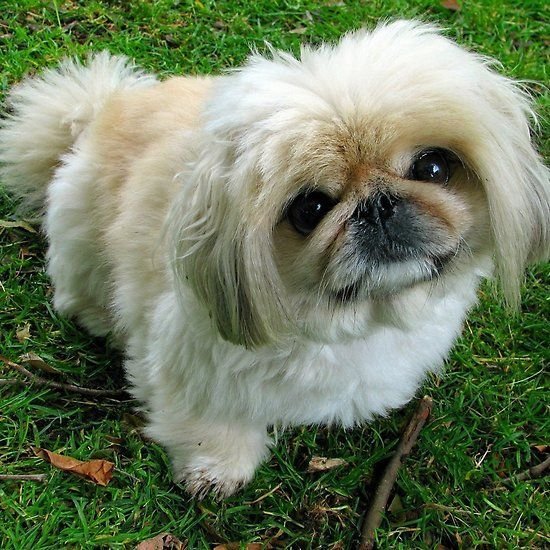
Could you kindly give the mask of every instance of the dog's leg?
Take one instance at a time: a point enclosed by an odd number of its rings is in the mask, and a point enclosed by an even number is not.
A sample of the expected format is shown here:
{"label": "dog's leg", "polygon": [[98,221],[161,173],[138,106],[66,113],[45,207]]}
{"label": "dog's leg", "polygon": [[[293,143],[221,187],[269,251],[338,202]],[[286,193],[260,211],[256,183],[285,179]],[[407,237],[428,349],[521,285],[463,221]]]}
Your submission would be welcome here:
{"label": "dog's leg", "polygon": [[54,305],[57,310],[68,316],[74,317],[94,336],[105,336],[113,327],[107,308],[108,298],[108,270],[99,252],[99,231],[93,211],[96,175],[91,165],[82,154],[73,154],[65,156],[65,162],[57,170],[54,178],[48,189],[48,207],[44,225],[49,240],[48,259],[48,272],[55,288]]}
{"label": "dog's leg", "polygon": [[250,372],[254,363],[247,370],[242,348],[220,342],[216,337],[210,339],[207,330],[209,319],[204,320],[202,311],[188,308],[183,311],[179,308],[181,304],[172,292],[167,292],[158,299],[154,316],[149,320],[150,325],[136,326],[127,342],[125,369],[131,385],[131,393],[142,402],[147,419],[146,434],[166,448],[172,462],[175,479],[184,483],[189,492],[200,497],[210,491],[222,497],[234,492],[252,478],[257,467],[267,455],[270,441],[266,431],[270,416],[260,416],[260,407],[254,415],[245,394],[254,391],[257,400],[261,389],[252,385],[260,380]]}
{"label": "dog's leg", "polygon": [[192,418],[168,418],[162,413],[162,419],[152,413],[152,422],[147,429],[147,433],[166,447],[172,460],[175,481],[184,482],[187,490],[193,495],[201,498],[211,491],[218,497],[227,497],[251,480],[257,467],[266,457],[270,442],[265,426],[255,425],[242,420],[231,422],[223,420],[217,421]]}

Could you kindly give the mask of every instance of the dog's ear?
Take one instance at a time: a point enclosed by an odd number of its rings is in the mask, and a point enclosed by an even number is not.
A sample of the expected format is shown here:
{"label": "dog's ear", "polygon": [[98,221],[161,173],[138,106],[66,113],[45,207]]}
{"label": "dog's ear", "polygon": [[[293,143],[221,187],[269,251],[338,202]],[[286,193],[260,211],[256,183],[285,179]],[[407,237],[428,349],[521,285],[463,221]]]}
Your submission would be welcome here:
{"label": "dog's ear", "polygon": [[278,277],[271,253],[271,231],[267,228],[250,227],[246,207],[248,198],[245,191],[239,196],[235,196],[234,189],[250,187],[235,182],[230,155],[223,151],[223,146],[211,146],[205,144],[189,171],[179,176],[181,188],[176,202],[170,212],[167,227],[176,279],[181,290],[191,289],[207,310],[221,336],[232,343],[254,348],[273,342],[281,334],[283,308],[277,288]]}
{"label": "dog's ear", "polygon": [[486,69],[484,77],[479,82],[478,122],[484,126],[471,154],[478,164],[475,168],[486,190],[494,242],[496,270],[507,302],[515,308],[519,303],[519,292],[524,270],[528,263],[545,260],[550,256],[550,190],[549,171],[538,154],[532,142],[531,122],[535,119],[529,95],[515,82]]}

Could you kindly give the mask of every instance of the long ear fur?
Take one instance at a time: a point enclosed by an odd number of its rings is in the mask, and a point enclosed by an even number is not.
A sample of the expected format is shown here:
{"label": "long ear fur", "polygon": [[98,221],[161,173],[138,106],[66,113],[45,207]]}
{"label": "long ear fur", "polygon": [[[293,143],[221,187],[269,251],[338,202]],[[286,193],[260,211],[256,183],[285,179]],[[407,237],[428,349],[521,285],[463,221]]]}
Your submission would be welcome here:
{"label": "long ear fur", "polygon": [[271,251],[270,229],[250,227],[245,205],[247,200],[245,196],[239,197],[239,203],[228,191],[233,179],[230,155],[225,151],[226,145],[206,143],[189,172],[179,176],[182,180],[180,193],[170,213],[167,225],[176,277],[180,285],[190,286],[208,311],[221,336],[230,342],[254,348],[273,342],[280,334],[282,309],[277,291],[277,272],[274,266]]}
{"label": "long ear fur", "polygon": [[528,263],[547,259],[550,255],[550,192],[549,171],[537,153],[531,141],[530,121],[535,119],[529,95],[516,83],[491,71],[485,70],[486,74],[479,82],[481,98],[479,111],[486,131],[474,154],[479,164],[476,169],[484,184],[487,194],[495,247],[495,257],[497,273],[507,302],[514,308],[519,304],[519,291],[524,269]]}

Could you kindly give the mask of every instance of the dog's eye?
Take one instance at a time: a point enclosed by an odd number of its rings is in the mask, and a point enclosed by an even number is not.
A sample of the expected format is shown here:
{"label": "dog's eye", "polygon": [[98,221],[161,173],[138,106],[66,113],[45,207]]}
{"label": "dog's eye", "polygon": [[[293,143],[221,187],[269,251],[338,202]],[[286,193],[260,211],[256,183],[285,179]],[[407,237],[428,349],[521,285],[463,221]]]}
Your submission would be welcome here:
{"label": "dog's eye", "polygon": [[315,191],[304,193],[296,197],[289,206],[287,212],[287,216],[289,221],[296,230],[303,235],[307,235],[313,231],[323,218],[334,206],[335,202],[332,198],[321,192]]}
{"label": "dog's eye", "polygon": [[414,161],[410,169],[409,178],[413,180],[445,184],[449,181],[451,174],[451,170],[448,158],[447,152],[440,149],[430,149],[420,152]]}

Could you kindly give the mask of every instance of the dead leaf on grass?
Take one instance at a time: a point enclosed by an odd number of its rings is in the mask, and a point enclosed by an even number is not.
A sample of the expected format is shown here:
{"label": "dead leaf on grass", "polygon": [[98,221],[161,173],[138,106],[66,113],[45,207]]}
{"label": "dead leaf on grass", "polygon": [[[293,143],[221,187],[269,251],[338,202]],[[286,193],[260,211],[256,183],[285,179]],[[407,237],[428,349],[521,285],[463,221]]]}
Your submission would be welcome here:
{"label": "dead leaf on grass", "polygon": [[314,456],[310,461],[308,467],[307,472],[314,472],[327,471],[335,468],[340,466],[347,465],[347,461],[343,459],[338,458],[330,459],[330,458]]}
{"label": "dead leaf on grass", "polygon": [[61,375],[62,374],[59,370],[53,367],[44,361],[41,357],[34,353],[30,352],[24,354],[19,357],[20,362],[25,365],[33,367],[45,372]]}
{"label": "dead leaf on grass", "polygon": [[30,324],[26,323],[24,326],[16,331],[16,337],[18,341],[22,343],[23,342],[29,339],[31,335],[30,330]]}
{"label": "dead leaf on grass", "polygon": [[439,4],[443,7],[452,11],[453,11],[457,12],[461,10],[461,6],[458,2],[457,0],[444,0]]}
{"label": "dead leaf on grass", "polygon": [[177,538],[169,533],[163,533],[159,535],[141,542],[137,545],[136,550],[186,550],[187,546],[187,541],[181,541]]}
{"label": "dead leaf on grass", "polygon": [[50,463],[55,467],[63,471],[70,472],[89,479],[98,485],[105,486],[109,483],[113,475],[114,463],[105,460],[95,459],[84,462],[70,457],[58,454],[42,448],[33,448],[34,454]]}
{"label": "dead leaf on grass", "polygon": [[546,453],[550,452],[550,446],[548,445],[533,445],[532,447],[540,453]]}

